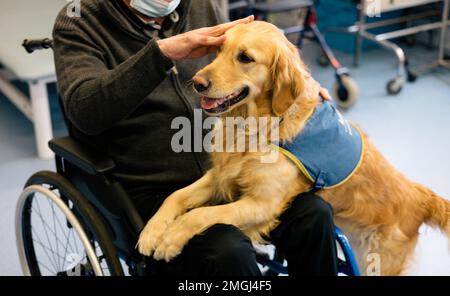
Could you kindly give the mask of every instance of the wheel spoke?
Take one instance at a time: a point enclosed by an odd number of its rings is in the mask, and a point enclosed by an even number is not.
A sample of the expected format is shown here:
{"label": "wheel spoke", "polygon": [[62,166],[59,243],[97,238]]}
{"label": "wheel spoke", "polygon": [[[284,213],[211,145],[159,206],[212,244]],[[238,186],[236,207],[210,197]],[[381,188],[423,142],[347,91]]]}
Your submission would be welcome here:
{"label": "wheel spoke", "polygon": [[[45,226],[44,229],[44,230],[47,229],[51,232],[53,233],[51,234],[56,234],[48,228],[50,228],[50,227],[45,221],[42,216],[43,215],[40,215],[42,224]],[[61,240],[57,238],[57,242],[59,242],[63,247],[64,245],[64,244]],[[71,247],[71,251],[74,252],[74,251]],[[46,233],[47,235],[47,231],[45,231]],[[52,247],[52,245],[49,246]]]}
{"label": "wheel spoke", "polygon": [[[41,246],[41,247],[50,251],[53,251],[46,246],[47,245],[42,244],[42,242],[38,241],[33,239],[33,241]],[[57,254],[58,257],[64,259],[64,257],[59,254]],[[56,269],[59,270],[60,270],[60,266],[58,265]]]}
{"label": "wheel spoke", "polygon": [[[64,265],[67,261],[66,257],[68,249],[75,254],[74,245],[76,250],[76,254],[79,254],[75,236],[71,228],[69,233],[67,236],[66,234],[60,220],[53,219],[54,232],[48,223],[44,220],[39,202],[36,199],[37,209],[32,207],[35,211],[39,217],[49,244],[49,247],[45,248],[44,244],[40,238],[40,246],[44,247],[44,251],[51,261],[50,261],[55,268],[55,270],[63,269]],[[57,257],[55,257],[55,251],[50,241],[49,231],[55,236],[55,241],[57,248]],[[60,228],[66,239],[65,243],[58,238],[56,226],[56,221]],[[64,248],[64,256],[62,257],[59,253],[59,248],[58,244],[61,244],[62,248]],[[53,217],[57,218],[55,210],[53,204],[50,204],[53,213]],[[46,250],[50,251],[52,255],[51,257]],[[37,232],[33,229],[34,234],[37,236]],[[74,246],[71,241],[71,235]],[[61,257],[64,261],[59,260]],[[50,259],[53,257],[53,260]]]}
{"label": "wheel spoke", "polygon": [[71,231],[69,235],[70,238],[70,236],[72,237],[72,241],[74,242],[75,249],[77,254],[79,253],[78,246],[78,245],[75,240],[75,236],[73,231]]}
{"label": "wheel spoke", "polygon": [[[47,256],[49,260],[49,261],[54,268],[57,269],[56,265],[55,267],[55,262],[52,261],[52,256],[49,255],[46,250],[48,248],[44,248],[43,250],[44,252]],[[33,235],[33,241],[37,241],[35,240],[35,236],[38,240],[40,245],[42,246],[43,244],[40,239],[40,238],[34,230],[35,229],[31,228]]]}
{"label": "wheel spoke", "polygon": [[[65,248],[64,253],[64,258],[67,258],[67,252],[69,240],[70,234],[70,232],[68,236],[66,236],[66,244],[64,250]],[[69,232],[73,231],[71,230],[73,229],[69,229]],[[65,264],[65,261],[64,262]]]}
{"label": "wheel spoke", "polygon": [[[56,221],[56,213],[54,208],[54,204],[48,199],[47,200],[48,202],[51,207],[52,211],[53,219],[53,225],[55,240],[56,249],[58,256],[59,254],[59,249],[57,241],[58,240],[57,236]],[[61,269],[62,267],[60,260],[58,260],[58,268]]]}
{"label": "wheel spoke", "polygon": [[[67,246],[67,242],[69,239],[69,235],[71,234],[66,234],[65,229],[68,229],[70,233],[71,229],[67,227],[68,228],[64,228],[62,225],[62,223],[58,218],[57,220],[58,224],[63,234],[65,239],[66,239],[66,244],[63,244],[63,246],[66,250]],[[71,247],[71,251],[73,251],[72,246]]]}
{"label": "wheel spoke", "polygon": [[38,259],[37,263],[41,266],[43,267],[48,271],[49,271],[51,275],[55,275],[57,274],[57,270],[56,272],[53,271],[40,261]]}
{"label": "wheel spoke", "polygon": [[[78,245],[76,242],[73,231],[69,231],[67,239],[70,242],[71,239],[74,244],[72,245],[71,243],[71,245],[72,252],[76,252],[77,254],[79,253],[78,249]],[[75,214],[73,202],[72,203],[69,199],[66,206]],[[70,225],[73,227],[69,230],[73,230],[74,225]],[[73,247],[75,248],[73,249],[72,249],[72,247]]]}
{"label": "wheel spoke", "polygon": [[[63,192],[51,185],[47,186],[48,182],[43,182],[46,184],[39,183],[45,188],[49,190],[54,194],[38,191],[28,197],[26,207],[22,214],[24,217],[24,244],[25,250],[31,250],[31,253],[26,253],[29,267],[32,274],[55,275],[65,271],[69,267],[76,263],[87,270],[82,275],[92,276],[96,274],[94,266],[99,266],[102,273],[109,276],[112,273],[103,251],[91,230],[88,226],[92,225],[90,217],[83,217],[70,197],[63,193],[71,194],[70,188]],[[63,206],[60,208],[59,200],[62,200],[67,207]],[[89,258],[91,247],[94,252],[93,258]],[[83,200],[79,200],[81,204],[76,205],[84,206]],[[86,247],[83,238],[87,235]],[[47,201],[40,201],[43,197]],[[69,223],[69,218],[74,220]]]}
{"label": "wheel spoke", "polygon": [[42,218],[42,213],[38,199],[37,200],[36,195],[33,199],[36,203],[37,209],[35,208],[33,206],[33,210],[34,208],[36,213],[37,212],[41,220],[41,225],[43,225],[44,230],[49,246],[50,249],[52,249],[52,254],[51,254],[54,260],[55,265],[57,266],[57,261],[55,255],[54,257],[53,247],[50,241],[50,239],[47,231],[47,227],[43,217]]}

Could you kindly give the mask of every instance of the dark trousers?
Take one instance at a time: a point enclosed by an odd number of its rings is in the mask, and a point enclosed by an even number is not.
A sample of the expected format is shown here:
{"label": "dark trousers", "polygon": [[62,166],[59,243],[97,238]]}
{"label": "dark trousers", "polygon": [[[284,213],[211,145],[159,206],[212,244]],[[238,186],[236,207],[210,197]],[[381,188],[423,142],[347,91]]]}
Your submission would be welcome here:
{"label": "dark trousers", "polygon": [[[331,206],[320,197],[312,193],[305,193],[298,196],[287,210],[280,217],[280,223],[270,234],[270,239],[277,249],[287,259],[289,275],[293,276],[306,275],[337,275],[337,255],[332,211]],[[248,237],[235,226],[222,224],[217,224],[206,230],[202,235],[198,235],[191,239],[181,254],[168,263],[148,258],[148,263],[151,274],[168,275],[211,276],[258,276],[262,274],[258,268],[254,249]]]}

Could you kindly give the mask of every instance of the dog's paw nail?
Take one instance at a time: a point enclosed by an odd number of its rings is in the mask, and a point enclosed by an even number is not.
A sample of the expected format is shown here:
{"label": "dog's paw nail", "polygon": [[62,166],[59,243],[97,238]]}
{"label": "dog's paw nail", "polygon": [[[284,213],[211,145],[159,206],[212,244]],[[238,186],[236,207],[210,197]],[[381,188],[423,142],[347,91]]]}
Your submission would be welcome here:
{"label": "dog's paw nail", "polygon": [[181,253],[181,248],[175,247],[176,246],[172,246],[168,247],[165,253],[164,260],[167,262],[169,262]]}
{"label": "dog's paw nail", "polygon": [[150,231],[144,231],[140,236],[137,246],[138,246],[138,251],[143,255],[147,256],[151,256],[154,252],[158,245],[161,240],[156,236],[150,234]]}
{"label": "dog's paw nail", "polygon": [[142,242],[139,242],[138,245],[138,251],[143,255],[147,256],[151,256],[153,252],[154,249],[151,244],[146,243]]}
{"label": "dog's paw nail", "polygon": [[159,261],[160,260],[164,259],[164,250],[160,247],[157,249],[156,249],[153,255],[153,257],[154,259]]}
{"label": "dog's paw nail", "polygon": [[153,255],[153,258],[157,260],[163,260],[167,262],[169,262],[181,253],[182,248],[181,248],[176,244],[164,242],[163,241],[156,249]]}

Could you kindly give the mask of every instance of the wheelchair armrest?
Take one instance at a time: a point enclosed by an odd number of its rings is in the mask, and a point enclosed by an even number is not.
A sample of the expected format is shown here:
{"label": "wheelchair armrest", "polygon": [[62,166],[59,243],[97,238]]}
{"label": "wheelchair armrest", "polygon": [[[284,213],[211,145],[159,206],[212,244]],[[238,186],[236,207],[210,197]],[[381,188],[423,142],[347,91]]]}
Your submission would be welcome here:
{"label": "wheelchair armrest", "polygon": [[92,148],[82,144],[76,140],[70,137],[54,138],[49,143],[49,147],[56,155],[61,157],[91,175],[99,174],[103,174],[115,168],[115,162]]}

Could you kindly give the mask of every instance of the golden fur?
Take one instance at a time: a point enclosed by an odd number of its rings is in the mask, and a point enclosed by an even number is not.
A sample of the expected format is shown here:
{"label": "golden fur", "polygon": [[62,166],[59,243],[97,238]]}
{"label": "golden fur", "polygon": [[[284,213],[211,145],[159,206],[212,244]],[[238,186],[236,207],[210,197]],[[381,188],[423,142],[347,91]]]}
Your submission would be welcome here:
{"label": "golden fur", "polygon": [[[278,217],[295,196],[310,189],[312,184],[289,159],[280,154],[277,160],[271,163],[261,163],[262,151],[246,152],[212,152],[213,167],[198,181],[168,197],[158,212],[148,223],[141,235],[139,242],[140,253],[168,261],[180,253],[188,240],[216,223],[231,224],[237,226],[255,242],[261,242],[261,237],[276,226]],[[354,175],[344,184],[336,188],[319,191],[320,195],[333,206],[335,222],[348,236],[355,250],[362,274],[370,273],[371,254],[379,255],[379,272],[384,275],[397,275],[403,273],[416,244],[420,225],[426,223],[440,228],[450,235],[450,203],[423,186],[409,180],[393,168],[368,139],[364,136],[366,144],[361,165]],[[203,95],[211,97],[223,97],[245,86],[249,86],[250,92],[246,99],[235,105],[225,116],[284,117],[280,127],[280,139],[290,140],[301,131],[308,116],[319,101],[317,83],[311,83],[310,76],[296,49],[275,26],[262,22],[255,22],[247,25],[240,25],[227,32],[227,40],[212,63],[197,73],[194,81],[210,80],[212,85]],[[256,61],[250,63],[241,63],[235,59],[243,51]],[[224,122],[215,129],[226,128]],[[214,205],[224,201],[223,205]]]}

